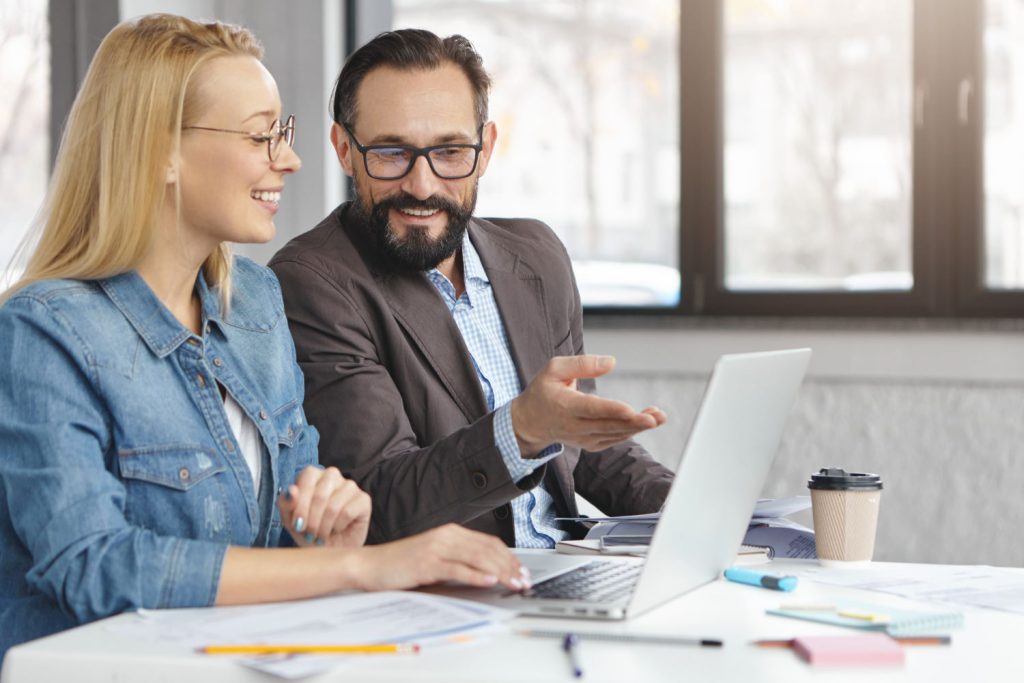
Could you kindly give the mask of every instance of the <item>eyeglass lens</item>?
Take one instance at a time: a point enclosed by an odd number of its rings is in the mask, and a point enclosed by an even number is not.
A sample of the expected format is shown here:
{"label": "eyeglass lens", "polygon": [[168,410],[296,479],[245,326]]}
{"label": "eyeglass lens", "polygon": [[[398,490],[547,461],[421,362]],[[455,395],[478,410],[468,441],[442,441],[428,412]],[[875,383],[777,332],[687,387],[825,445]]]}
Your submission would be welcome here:
{"label": "eyeglass lens", "polygon": [[473,172],[477,159],[477,149],[469,146],[452,146],[431,149],[427,151],[419,151],[400,147],[390,148],[376,148],[368,149],[365,156],[368,173],[375,178],[384,180],[401,178],[409,172],[418,156],[425,155],[434,173],[443,179],[457,179],[466,177]]}
{"label": "eyeglass lens", "polygon": [[290,115],[284,124],[277,120],[270,132],[271,134],[268,140],[268,153],[271,161],[276,161],[280,154],[282,141],[289,147],[293,146],[295,131],[294,123],[295,119],[294,115]]}

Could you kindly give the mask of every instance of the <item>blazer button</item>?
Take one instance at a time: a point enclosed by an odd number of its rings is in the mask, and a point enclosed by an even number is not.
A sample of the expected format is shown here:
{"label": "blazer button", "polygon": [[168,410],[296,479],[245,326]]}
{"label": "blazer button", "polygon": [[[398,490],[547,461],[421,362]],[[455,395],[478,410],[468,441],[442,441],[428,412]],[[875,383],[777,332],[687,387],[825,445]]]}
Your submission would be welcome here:
{"label": "blazer button", "polygon": [[486,487],[488,483],[487,477],[481,472],[474,472],[471,477],[472,484],[478,489],[482,489]]}
{"label": "blazer button", "polygon": [[493,513],[494,517],[500,521],[504,521],[510,517],[510,510],[508,505],[506,505],[495,509],[494,508]]}

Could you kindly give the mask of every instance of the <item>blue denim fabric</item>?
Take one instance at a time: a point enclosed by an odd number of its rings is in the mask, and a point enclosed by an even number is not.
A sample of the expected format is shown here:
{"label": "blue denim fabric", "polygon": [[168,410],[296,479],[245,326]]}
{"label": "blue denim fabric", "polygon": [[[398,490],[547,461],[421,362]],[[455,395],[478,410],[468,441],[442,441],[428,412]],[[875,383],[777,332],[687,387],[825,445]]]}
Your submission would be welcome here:
{"label": "blue denim fabric", "polygon": [[[273,500],[304,466],[317,463],[318,433],[303,418],[303,377],[297,365],[277,280],[271,271],[243,258],[236,258],[230,314],[222,317],[217,295],[199,276],[196,289],[202,304],[202,336],[196,336],[178,322],[135,272],[96,282],[63,280],[38,282],[16,293],[0,310],[0,540],[0,657],[14,644],[130,609],[208,606],[215,601],[223,556],[229,544],[258,547],[291,544]],[[265,445],[261,491],[257,491],[226,417],[218,383],[227,389],[258,428]]]}

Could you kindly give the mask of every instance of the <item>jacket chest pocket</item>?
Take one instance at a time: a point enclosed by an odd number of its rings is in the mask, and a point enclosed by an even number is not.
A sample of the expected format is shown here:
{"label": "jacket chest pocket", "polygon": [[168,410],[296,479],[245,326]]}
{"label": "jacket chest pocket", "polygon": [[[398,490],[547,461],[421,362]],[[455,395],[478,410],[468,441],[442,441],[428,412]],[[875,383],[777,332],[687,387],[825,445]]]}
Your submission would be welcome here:
{"label": "jacket chest pocket", "polygon": [[297,399],[274,411],[272,419],[280,449],[292,447],[303,431],[305,423],[303,410],[301,404]]}
{"label": "jacket chest pocket", "polygon": [[231,522],[230,498],[224,488],[225,465],[217,460],[216,451],[193,445],[175,445],[119,450],[118,455],[119,470],[126,489],[125,513],[129,522],[161,534],[209,540],[230,540]]}

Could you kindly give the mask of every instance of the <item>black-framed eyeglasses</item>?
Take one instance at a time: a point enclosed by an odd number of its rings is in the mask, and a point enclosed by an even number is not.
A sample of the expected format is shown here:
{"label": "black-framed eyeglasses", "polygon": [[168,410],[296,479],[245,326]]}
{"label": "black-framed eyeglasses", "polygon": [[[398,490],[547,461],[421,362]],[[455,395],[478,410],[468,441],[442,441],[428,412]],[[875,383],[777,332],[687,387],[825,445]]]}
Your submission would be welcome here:
{"label": "black-framed eyeglasses", "polygon": [[365,146],[359,143],[350,125],[346,123],[344,127],[358,151],[362,154],[366,171],[371,178],[382,180],[394,180],[402,178],[411,171],[417,159],[421,156],[425,157],[433,173],[440,178],[448,180],[455,180],[469,177],[475,170],[479,155],[483,147],[482,138],[482,124],[478,130],[479,142],[475,144],[457,143],[448,143],[421,148],[394,144]]}
{"label": "black-framed eyeglasses", "polygon": [[274,162],[279,157],[283,142],[289,147],[293,146],[295,135],[295,115],[290,115],[283,124],[280,119],[275,120],[267,131],[261,132],[242,131],[198,126],[190,126],[183,128],[187,131],[191,129],[245,135],[255,142],[266,143],[269,161]]}

